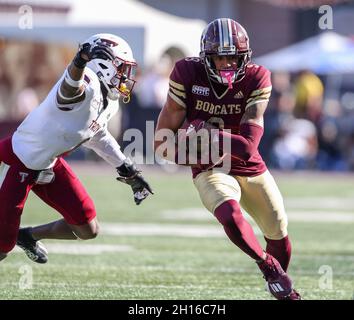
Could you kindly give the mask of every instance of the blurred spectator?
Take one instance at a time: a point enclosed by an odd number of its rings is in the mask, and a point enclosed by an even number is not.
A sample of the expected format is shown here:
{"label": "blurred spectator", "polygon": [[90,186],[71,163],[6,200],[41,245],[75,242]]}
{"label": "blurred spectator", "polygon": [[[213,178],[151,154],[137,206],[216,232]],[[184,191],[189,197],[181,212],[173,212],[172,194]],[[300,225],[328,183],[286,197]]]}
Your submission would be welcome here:
{"label": "blurred spectator", "polygon": [[17,100],[13,110],[13,114],[12,118],[18,120],[23,120],[32,110],[38,106],[40,102],[37,95],[36,91],[34,89],[27,87],[22,90],[18,93]]}
{"label": "blurred spectator", "polygon": [[1,54],[2,70],[1,84],[4,102],[4,107],[3,114],[5,119],[11,118],[13,114],[13,109],[16,103],[18,92],[22,90],[26,85],[26,79],[29,73],[29,66],[30,62],[27,58],[31,51],[31,44],[27,42],[20,44],[16,42],[13,43],[7,42],[3,54]]}
{"label": "blurred spectator", "polygon": [[278,72],[276,73],[272,73],[272,86],[273,84],[272,92],[268,106],[264,116],[266,129],[265,131],[259,148],[263,158],[272,167],[272,159],[271,154],[274,143],[278,137],[282,136],[282,129],[288,120],[293,118],[294,101],[290,79],[290,74],[285,72]]}
{"label": "blurred spectator", "polygon": [[59,47],[54,45],[41,43],[34,44],[29,57],[29,72],[25,80],[27,85],[35,89],[40,101],[44,100],[47,95],[49,90],[55,83],[62,74],[62,70],[66,68],[66,61],[64,61],[61,51]]}
{"label": "blurred spectator", "polygon": [[9,104],[10,93],[11,85],[11,81],[8,72],[6,72],[7,68],[7,64],[5,60],[5,51],[4,47],[7,45],[3,44],[2,44],[0,48],[0,119],[5,119],[7,115],[7,107]]}
{"label": "blurred spectator", "polygon": [[0,56],[0,118],[9,120],[10,119],[17,120],[25,116],[27,111],[33,109],[33,104],[41,102],[46,96],[52,85],[57,81],[68,62],[69,53],[69,49],[63,46],[26,41],[6,40],[2,40]]}
{"label": "blurred spectator", "polygon": [[340,125],[342,113],[342,109],[339,101],[333,100],[327,100],[327,107],[321,119],[318,124],[319,152],[318,150],[317,163],[318,169],[323,170],[332,170],[341,171],[349,169],[347,165],[344,160],[343,146],[344,148],[343,132],[341,132]]}
{"label": "blurred spectator", "polygon": [[172,69],[172,60],[169,56],[165,54],[161,58],[154,66],[151,70],[144,74],[140,81],[138,93],[138,97],[140,104],[142,108],[157,109],[161,109],[164,105],[169,86],[169,75]]}
{"label": "blurred spectator", "polygon": [[[288,169],[292,168],[296,169],[315,168],[322,170],[354,170],[354,88],[349,80],[345,92],[339,101],[326,99],[325,107],[323,102],[324,88],[321,78],[309,71],[303,71],[295,76],[285,72],[273,72],[272,77],[273,89],[269,104],[265,114],[265,130],[260,149],[263,158],[272,167]],[[0,37],[0,134],[7,134],[34,108],[44,99],[48,91],[58,78],[72,56],[74,48],[53,44],[25,41],[7,40]],[[151,69],[139,72],[136,87],[128,104],[121,104],[121,112],[111,123],[114,134],[124,147],[129,142],[122,142],[122,135],[128,128],[138,128],[143,135],[145,148],[146,120],[155,122],[166,97],[168,88],[168,79],[173,63],[183,57],[183,53],[171,47]],[[296,121],[300,119],[305,119],[311,122]],[[313,124],[316,130],[313,134]],[[291,128],[297,132],[290,132]],[[317,155],[312,154],[317,151]]]}
{"label": "blurred spectator", "polygon": [[277,168],[286,170],[303,169],[315,169],[315,161],[318,149],[316,128],[311,121],[304,119],[298,119],[294,118],[290,121],[288,121],[286,127],[284,128],[284,135],[276,140],[273,150],[273,162]]}
{"label": "blurred spectator", "polygon": [[353,132],[347,137],[346,141],[345,152],[346,160],[345,164],[346,163],[348,167],[344,169],[350,169],[348,170],[354,171],[354,132]]}
{"label": "blurred spectator", "polygon": [[295,109],[294,113],[297,118],[304,118],[316,123],[319,121],[322,113],[324,87],[320,78],[310,71],[306,70],[300,72],[296,78],[294,83],[296,102]]}
{"label": "blurred spectator", "polygon": [[[153,67],[153,68],[143,74],[137,83],[136,93],[138,94],[132,100],[135,106],[133,111],[134,115],[133,127],[138,129],[142,132],[145,142],[146,134],[146,122],[151,121],[156,124],[159,113],[165,102],[165,101],[169,87],[169,75],[173,66],[171,57],[167,54],[164,54],[158,62]],[[144,144],[144,155],[146,152],[146,144]]]}

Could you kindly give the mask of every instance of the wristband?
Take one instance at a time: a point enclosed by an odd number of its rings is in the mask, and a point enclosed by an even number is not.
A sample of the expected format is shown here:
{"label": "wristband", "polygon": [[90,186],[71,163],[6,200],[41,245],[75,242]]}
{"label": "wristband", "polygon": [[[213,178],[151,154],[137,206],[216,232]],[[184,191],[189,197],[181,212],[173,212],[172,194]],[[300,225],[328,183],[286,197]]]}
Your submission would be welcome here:
{"label": "wristband", "polygon": [[84,81],[83,79],[77,80],[72,79],[72,77],[71,77],[69,72],[67,68],[65,74],[65,79],[66,83],[72,87],[76,88],[80,88],[83,85]]}

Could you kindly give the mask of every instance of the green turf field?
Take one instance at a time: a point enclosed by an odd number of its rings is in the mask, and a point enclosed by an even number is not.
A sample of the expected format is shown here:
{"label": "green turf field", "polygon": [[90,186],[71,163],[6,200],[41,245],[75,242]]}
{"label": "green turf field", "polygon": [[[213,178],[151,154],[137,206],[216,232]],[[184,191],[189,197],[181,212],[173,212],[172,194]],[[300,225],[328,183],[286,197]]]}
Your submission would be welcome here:
{"label": "green turf field", "polygon": [[[42,266],[31,262],[19,248],[0,264],[0,299],[209,299],[272,299],[264,289],[264,281],[254,262],[233,245],[223,234],[222,229],[209,213],[202,209],[201,204],[188,173],[162,174],[157,171],[150,171],[145,174],[157,193],[138,207],[133,203],[129,188],[115,181],[112,171],[76,170],[95,201],[103,232],[98,238],[88,241],[43,241],[48,247],[50,254],[48,263]],[[293,256],[289,272],[304,299],[354,299],[354,192],[353,177],[282,174],[275,176],[283,193],[289,217],[289,229],[293,246]],[[21,222],[25,225],[48,222],[60,217],[31,194]]]}

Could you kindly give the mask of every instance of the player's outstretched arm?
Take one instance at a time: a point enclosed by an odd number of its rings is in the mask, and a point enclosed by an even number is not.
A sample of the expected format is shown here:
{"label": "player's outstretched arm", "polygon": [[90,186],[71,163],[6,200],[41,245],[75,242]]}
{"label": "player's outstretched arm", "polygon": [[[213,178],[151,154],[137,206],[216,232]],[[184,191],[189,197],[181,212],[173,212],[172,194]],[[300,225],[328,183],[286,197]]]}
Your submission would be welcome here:
{"label": "player's outstretched arm", "polygon": [[231,134],[227,132],[220,131],[219,135],[220,141],[220,145],[223,145],[223,139],[231,139],[231,155],[245,161],[249,160],[252,156],[257,150],[264,130],[263,128],[264,122],[263,116],[266,109],[268,102],[264,101],[262,102],[254,103],[247,108],[241,120],[240,125],[240,134]]}
{"label": "player's outstretched arm", "polygon": [[118,143],[106,128],[97,132],[91,139],[84,143],[84,146],[93,150],[102,158],[116,169],[119,175],[117,180],[125,183],[131,186],[134,196],[134,201],[138,206],[149,194],[153,194],[152,189],[133,162],[123,154]]}
{"label": "player's outstretched arm", "polygon": [[113,54],[108,46],[100,44],[92,45],[88,43],[83,43],[85,44],[80,45],[79,49],[76,55],[71,63],[65,71],[65,75],[63,80],[58,90],[57,95],[57,100],[59,104],[67,104],[76,103],[82,101],[85,97],[84,93],[85,89],[83,81],[84,71],[86,64],[90,61],[97,58],[106,60],[114,58]]}

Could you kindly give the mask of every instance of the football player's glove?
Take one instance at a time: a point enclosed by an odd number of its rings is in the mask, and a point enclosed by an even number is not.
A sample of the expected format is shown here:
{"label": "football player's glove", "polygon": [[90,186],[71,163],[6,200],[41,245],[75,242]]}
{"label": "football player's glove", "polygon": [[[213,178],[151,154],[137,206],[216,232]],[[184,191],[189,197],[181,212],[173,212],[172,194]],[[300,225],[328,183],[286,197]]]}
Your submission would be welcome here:
{"label": "football player's glove", "polygon": [[76,67],[80,68],[84,68],[86,65],[86,63],[94,59],[113,60],[114,60],[114,55],[111,48],[109,46],[102,44],[98,44],[92,45],[89,43],[84,43],[79,46],[79,49],[73,61]]}
{"label": "football player's glove", "polygon": [[131,186],[134,196],[134,200],[137,206],[150,194],[154,193],[150,186],[143,177],[141,173],[130,159],[126,159],[124,163],[119,167],[116,168],[119,175],[116,179],[121,182],[125,183]]}

